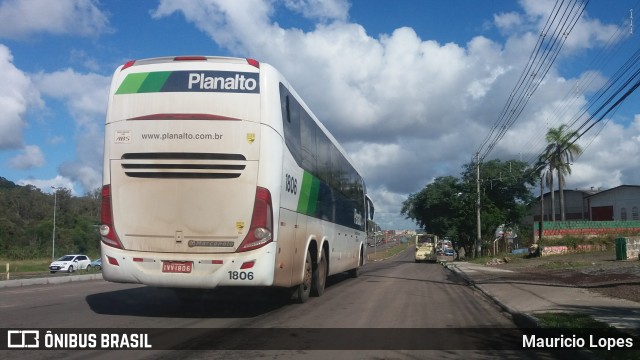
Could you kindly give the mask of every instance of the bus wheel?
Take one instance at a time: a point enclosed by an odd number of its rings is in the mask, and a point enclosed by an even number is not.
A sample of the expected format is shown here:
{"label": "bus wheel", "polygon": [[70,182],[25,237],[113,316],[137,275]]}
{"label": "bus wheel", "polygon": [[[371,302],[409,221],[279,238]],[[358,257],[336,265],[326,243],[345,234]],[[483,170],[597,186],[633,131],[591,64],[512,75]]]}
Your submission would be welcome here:
{"label": "bus wheel", "polygon": [[312,292],[314,296],[321,296],[324,292],[326,283],[327,273],[327,264],[325,252],[322,250],[320,250],[321,254],[320,255],[320,259],[313,272],[312,283]]}
{"label": "bus wheel", "polygon": [[363,253],[362,248],[360,254],[360,259],[357,267],[353,269],[349,270],[349,273],[350,277],[355,278],[359,277],[360,268],[363,264]]}
{"label": "bus wheel", "polygon": [[293,288],[294,290],[293,295],[298,303],[303,303],[307,301],[309,297],[312,285],[313,270],[311,254],[309,250],[308,250],[306,255],[304,267],[304,271],[303,282],[297,286]]}

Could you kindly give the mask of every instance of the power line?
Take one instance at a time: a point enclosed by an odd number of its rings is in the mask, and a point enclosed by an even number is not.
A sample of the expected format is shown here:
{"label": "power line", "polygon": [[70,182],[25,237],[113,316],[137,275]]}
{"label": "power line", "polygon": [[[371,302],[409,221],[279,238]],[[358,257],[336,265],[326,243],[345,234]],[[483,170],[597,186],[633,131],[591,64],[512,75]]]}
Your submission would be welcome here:
{"label": "power line", "polygon": [[[568,113],[578,101],[582,98],[581,94],[593,83],[598,76],[598,72],[594,71],[590,71],[587,75],[581,78],[564,97],[563,99],[558,102],[551,115],[546,120],[547,128],[559,126]],[[628,37],[628,33],[623,30],[627,22],[626,19],[621,26],[610,36],[606,44],[596,55],[587,67],[595,69],[603,68],[610,63],[612,59],[619,59],[618,52],[621,51],[621,46],[623,38]],[[588,109],[589,106],[599,97],[603,87],[581,106],[580,109],[568,123],[568,127],[572,128],[573,126]],[[534,149],[542,147],[540,144],[544,142],[544,137],[538,137],[532,142],[527,143],[524,147],[530,149]],[[533,163],[537,160],[536,155],[532,155],[532,158],[529,158],[528,163]]]}
{"label": "power line", "polygon": [[548,19],[530,56],[526,66],[510,95],[498,118],[487,137],[480,146],[478,152],[481,153],[480,162],[484,159],[504,136],[509,129],[517,120],[522,113],[532,95],[543,80],[557,57],[568,36],[581,16],[588,1],[574,0],[568,1],[565,7],[565,0],[558,0],[555,5]]}

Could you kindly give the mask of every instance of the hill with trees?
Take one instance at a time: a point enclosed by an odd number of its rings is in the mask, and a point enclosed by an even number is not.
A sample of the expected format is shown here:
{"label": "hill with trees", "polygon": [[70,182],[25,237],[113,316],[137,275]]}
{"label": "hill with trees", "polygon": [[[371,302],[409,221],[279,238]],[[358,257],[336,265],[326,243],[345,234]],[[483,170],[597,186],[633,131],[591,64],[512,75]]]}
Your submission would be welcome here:
{"label": "hill with trees", "polygon": [[95,190],[81,197],[73,197],[69,189],[58,189],[54,199],[54,194],[47,194],[32,185],[20,186],[0,176],[0,258],[17,260],[50,257],[52,253],[54,202],[56,206],[55,233],[55,252],[56,258],[69,253],[84,253],[96,257],[99,253],[99,246],[100,236],[98,230],[101,206],[100,189]]}

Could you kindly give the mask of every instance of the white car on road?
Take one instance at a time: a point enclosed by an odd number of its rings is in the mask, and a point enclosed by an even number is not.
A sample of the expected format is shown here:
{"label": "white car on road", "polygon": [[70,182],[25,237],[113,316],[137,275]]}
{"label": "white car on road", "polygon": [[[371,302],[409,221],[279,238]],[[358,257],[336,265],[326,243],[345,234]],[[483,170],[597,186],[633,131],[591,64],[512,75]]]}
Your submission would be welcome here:
{"label": "white car on road", "polygon": [[86,269],[92,263],[89,257],[85,255],[65,255],[50,264],[49,269],[52,274],[58,271],[65,271],[70,273],[76,270],[81,269]]}

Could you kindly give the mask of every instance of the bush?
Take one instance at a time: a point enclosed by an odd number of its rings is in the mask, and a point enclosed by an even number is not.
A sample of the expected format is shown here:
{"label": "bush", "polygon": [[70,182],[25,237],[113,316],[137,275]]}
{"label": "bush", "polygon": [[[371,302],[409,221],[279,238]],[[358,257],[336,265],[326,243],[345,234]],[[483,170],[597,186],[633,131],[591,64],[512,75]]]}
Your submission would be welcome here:
{"label": "bush", "polygon": [[617,236],[611,235],[604,235],[596,237],[590,236],[583,236],[567,235],[560,238],[554,239],[545,239],[543,242],[544,246],[566,246],[571,249],[577,249],[581,245],[598,245],[607,248],[614,246]]}
{"label": "bush", "polygon": [[7,250],[5,257],[11,260],[24,260],[37,258],[43,255],[38,248],[34,247],[12,247]]}

